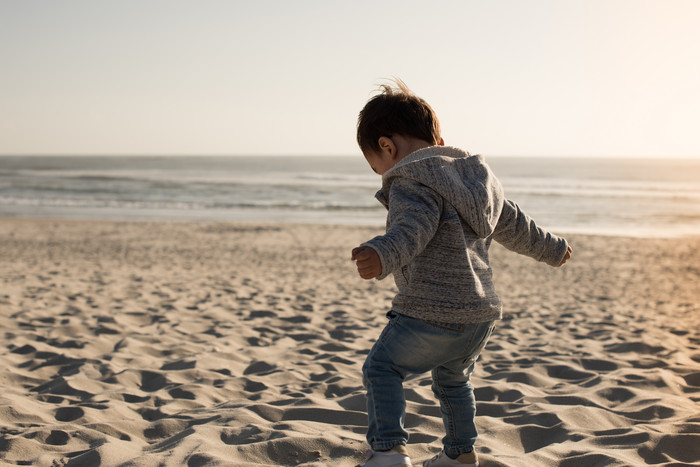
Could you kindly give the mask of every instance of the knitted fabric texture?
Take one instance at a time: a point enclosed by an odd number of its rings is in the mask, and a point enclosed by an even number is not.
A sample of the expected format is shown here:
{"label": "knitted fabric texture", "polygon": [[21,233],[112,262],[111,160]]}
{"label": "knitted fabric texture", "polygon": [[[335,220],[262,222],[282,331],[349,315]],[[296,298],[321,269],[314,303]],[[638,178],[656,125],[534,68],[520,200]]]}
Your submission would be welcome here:
{"label": "knitted fabric texture", "polygon": [[377,250],[382,266],[380,280],[393,273],[398,290],[391,307],[398,313],[424,320],[453,323],[475,323],[501,319],[502,305],[494,289],[488,251],[493,239],[515,252],[556,267],[562,261],[567,249],[567,241],[543,230],[514,203],[505,198],[501,185],[482,158],[453,147],[432,146],[410,154],[384,174],[380,191],[375,196],[388,209],[386,233],[363,244]]}

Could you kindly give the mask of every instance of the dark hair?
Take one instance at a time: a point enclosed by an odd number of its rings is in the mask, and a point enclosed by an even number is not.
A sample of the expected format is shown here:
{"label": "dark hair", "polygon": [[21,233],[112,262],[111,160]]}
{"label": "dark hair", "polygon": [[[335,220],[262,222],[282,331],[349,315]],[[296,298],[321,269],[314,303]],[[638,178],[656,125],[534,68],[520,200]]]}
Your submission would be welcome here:
{"label": "dark hair", "polygon": [[357,141],[362,151],[372,150],[376,152],[380,150],[378,139],[383,136],[390,137],[394,135],[408,136],[423,140],[435,145],[439,144],[440,138],[440,126],[436,114],[426,101],[412,93],[403,81],[396,79],[396,87],[385,85],[380,86],[381,92],[369,100],[359,114],[357,126]]}

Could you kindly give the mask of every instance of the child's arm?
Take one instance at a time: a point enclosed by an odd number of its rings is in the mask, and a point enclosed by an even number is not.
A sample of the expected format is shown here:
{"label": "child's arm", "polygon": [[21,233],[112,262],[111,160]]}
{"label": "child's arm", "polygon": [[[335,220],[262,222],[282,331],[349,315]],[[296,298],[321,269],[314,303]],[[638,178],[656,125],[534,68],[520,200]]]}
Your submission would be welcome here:
{"label": "child's arm", "polygon": [[493,238],[511,251],[528,256],[552,266],[561,266],[571,257],[572,250],[565,239],[554,235],[538,227],[534,221],[522,211],[518,205],[510,200],[506,200],[503,205],[503,209],[496,227]]}
{"label": "child's arm", "polygon": [[442,208],[442,198],[432,190],[417,182],[406,179],[396,179],[391,186],[389,197],[388,229],[385,235],[378,236],[354,249],[351,257],[357,261],[358,274],[365,279],[377,278],[382,279],[406,264],[423,251],[436,232]]}

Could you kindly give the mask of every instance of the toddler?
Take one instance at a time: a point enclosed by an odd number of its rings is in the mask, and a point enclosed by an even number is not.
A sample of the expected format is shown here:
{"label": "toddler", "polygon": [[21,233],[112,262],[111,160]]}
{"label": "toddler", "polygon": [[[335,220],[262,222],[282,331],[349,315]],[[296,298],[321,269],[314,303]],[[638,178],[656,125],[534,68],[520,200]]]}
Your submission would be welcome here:
{"label": "toddler", "polygon": [[501,315],[501,303],[494,289],[488,253],[491,242],[495,240],[509,249],[553,266],[561,266],[570,258],[572,251],[566,240],[541,229],[513,202],[505,198],[501,185],[482,158],[457,148],[444,146],[437,117],[429,105],[410,91],[403,82],[397,80],[397,87],[383,86],[381,93],[370,99],[360,113],[357,128],[357,142],[371,168],[382,177],[382,186],[376,197],[388,210],[385,234],[376,237],[351,250],[358,272],[363,279],[383,279],[392,273],[398,289],[388,316],[389,321],[368,355],[363,367],[363,379],[367,390],[369,423],[367,437],[371,450],[364,467],[412,466],[406,448],[408,435],[404,428],[405,400],[402,382],[410,374],[432,371],[432,389],[439,402],[445,429],[442,452],[424,463],[425,467],[458,466],[479,466],[474,444],[477,438],[475,419],[476,404],[470,379],[476,361]]}

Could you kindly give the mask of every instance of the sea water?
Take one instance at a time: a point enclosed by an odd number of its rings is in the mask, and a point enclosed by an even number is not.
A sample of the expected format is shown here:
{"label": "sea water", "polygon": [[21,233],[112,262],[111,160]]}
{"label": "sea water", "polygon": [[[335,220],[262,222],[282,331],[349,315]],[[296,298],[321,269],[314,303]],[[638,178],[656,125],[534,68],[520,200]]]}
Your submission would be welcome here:
{"label": "sea water", "polygon": [[[361,156],[250,156],[220,157],[198,156],[127,157],[109,156],[0,156],[0,218],[29,217],[86,219],[255,221],[384,225],[386,211],[374,198],[382,178],[374,174]],[[541,226],[555,232],[612,235],[673,237],[700,234],[700,159],[636,159],[548,157],[486,157],[487,162],[501,181],[507,197],[513,200]]]}

